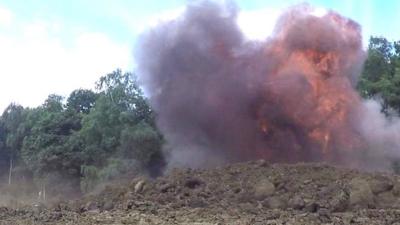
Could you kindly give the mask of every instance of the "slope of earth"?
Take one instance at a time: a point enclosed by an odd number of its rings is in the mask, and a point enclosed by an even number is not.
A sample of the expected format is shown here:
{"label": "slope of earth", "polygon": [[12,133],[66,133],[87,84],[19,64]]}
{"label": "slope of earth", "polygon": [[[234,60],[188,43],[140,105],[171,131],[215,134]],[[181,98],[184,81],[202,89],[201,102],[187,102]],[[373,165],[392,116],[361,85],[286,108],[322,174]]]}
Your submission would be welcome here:
{"label": "slope of earth", "polygon": [[61,202],[51,206],[37,205],[14,209],[10,208],[0,208],[0,224],[160,224],[190,224],[195,225],[228,224],[284,224],[288,225],[307,224],[400,224],[400,177],[391,174],[379,173],[368,173],[332,167],[322,164],[296,164],[292,165],[278,164],[271,165],[263,161],[256,161],[229,165],[224,167],[204,170],[174,169],[164,176],[153,180],[145,178],[136,178],[129,184],[118,186],[109,186],[97,194],[85,197],[79,201]]}

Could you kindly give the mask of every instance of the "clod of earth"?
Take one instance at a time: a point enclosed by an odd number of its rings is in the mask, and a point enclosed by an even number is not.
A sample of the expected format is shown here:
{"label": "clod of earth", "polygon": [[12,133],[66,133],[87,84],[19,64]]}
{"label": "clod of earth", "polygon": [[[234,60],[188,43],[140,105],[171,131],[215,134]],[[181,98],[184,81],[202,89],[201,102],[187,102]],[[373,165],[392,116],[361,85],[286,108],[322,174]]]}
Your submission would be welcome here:
{"label": "clod of earth", "polygon": [[340,169],[322,164],[296,164],[292,165],[274,164],[263,166],[255,162],[247,162],[213,169],[197,170],[176,169],[170,173],[156,179],[137,178],[125,185],[109,186],[98,194],[85,197],[78,201],[63,202],[53,205],[41,205],[40,210],[35,206],[12,208],[6,207],[0,208],[0,224],[91,224],[255,224],[351,224],[392,224],[400,219],[400,209],[398,176],[382,173],[371,174],[354,170]]}

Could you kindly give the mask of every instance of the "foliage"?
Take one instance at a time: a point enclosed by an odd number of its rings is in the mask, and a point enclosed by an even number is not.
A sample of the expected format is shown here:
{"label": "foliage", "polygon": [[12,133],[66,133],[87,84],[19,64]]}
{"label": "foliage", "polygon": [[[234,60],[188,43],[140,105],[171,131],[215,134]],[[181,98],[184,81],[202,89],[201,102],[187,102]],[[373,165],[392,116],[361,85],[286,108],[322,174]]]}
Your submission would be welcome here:
{"label": "foliage", "polygon": [[89,192],[95,188],[98,183],[99,179],[98,170],[99,169],[94,166],[85,166],[85,165],[81,167],[81,174],[83,175],[83,179],[81,179],[80,184],[81,191],[85,193]]}
{"label": "foliage", "polygon": [[368,49],[368,54],[360,80],[358,84],[358,88],[362,96],[366,98],[378,98],[382,100],[382,110],[386,113],[393,109],[398,113],[400,113],[400,42],[390,42],[386,39],[382,37],[371,37]]}
{"label": "foliage", "polygon": [[94,105],[97,98],[97,94],[90,90],[80,89],[76,90],[74,90],[70,95],[67,100],[66,106],[68,110],[72,110],[78,113],[81,113],[88,114]]}
{"label": "foliage", "polygon": [[151,162],[152,158],[158,153],[162,145],[162,140],[159,134],[151,126],[144,122],[143,122],[134,127],[129,127],[123,130],[121,136],[121,151],[124,157],[130,158],[134,158],[140,162],[144,167],[148,166]]}
{"label": "foliage", "polygon": [[[96,85],[96,92],[90,90],[80,89],[75,90],[69,95],[64,105],[64,97],[55,94],[49,95],[41,106],[33,108],[25,108],[16,104],[10,104],[0,118],[0,175],[6,176],[11,159],[15,159],[16,166],[21,171],[29,171],[33,174],[32,181],[39,188],[46,186],[50,189],[58,190],[59,189],[67,190],[72,193],[81,190],[85,192],[89,191],[99,183],[108,181],[133,172],[145,172],[154,154],[163,159],[161,148],[162,138],[154,124],[154,116],[133,74],[117,70],[100,78]],[[53,191],[47,189],[49,194]]]}

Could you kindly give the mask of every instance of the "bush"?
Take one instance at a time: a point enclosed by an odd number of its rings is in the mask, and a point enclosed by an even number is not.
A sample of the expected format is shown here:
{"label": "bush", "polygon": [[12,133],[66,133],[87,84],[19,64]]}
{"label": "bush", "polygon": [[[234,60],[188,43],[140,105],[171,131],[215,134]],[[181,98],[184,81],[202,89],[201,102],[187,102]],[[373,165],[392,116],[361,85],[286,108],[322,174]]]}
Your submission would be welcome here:
{"label": "bush", "polygon": [[147,168],[151,162],[152,158],[156,155],[161,155],[162,140],[159,134],[150,126],[146,122],[142,122],[132,128],[130,127],[122,131],[121,138],[121,143],[120,148],[122,153],[124,157],[133,159],[139,162],[143,168]]}

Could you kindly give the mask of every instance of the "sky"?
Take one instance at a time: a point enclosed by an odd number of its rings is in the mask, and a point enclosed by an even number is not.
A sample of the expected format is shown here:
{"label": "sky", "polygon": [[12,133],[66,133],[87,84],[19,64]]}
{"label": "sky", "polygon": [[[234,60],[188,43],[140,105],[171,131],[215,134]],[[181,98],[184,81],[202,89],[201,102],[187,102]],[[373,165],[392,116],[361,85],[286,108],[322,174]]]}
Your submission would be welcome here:
{"label": "sky", "polygon": [[[34,107],[42,104],[49,94],[57,94],[67,97],[71,91],[80,88],[93,88],[96,80],[117,68],[127,71],[134,71],[135,67],[133,52],[138,36],[145,30],[161,21],[176,18],[183,10],[187,0],[148,0],[144,1],[134,0],[72,0],[64,1],[42,0],[0,0],[0,113],[12,102],[28,107]],[[400,40],[400,1],[394,0],[311,0],[307,3],[319,8],[331,9],[360,23],[362,27],[363,39],[366,44],[370,35],[383,36],[391,40]],[[297,0],[280,1],[256,0],[236,0],[240,12],[238,18],[238,24],[249,39],[264,39],[272,30],[276,19],[285,8],[294,4],[306,2]]]}

